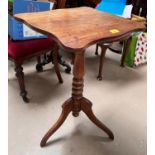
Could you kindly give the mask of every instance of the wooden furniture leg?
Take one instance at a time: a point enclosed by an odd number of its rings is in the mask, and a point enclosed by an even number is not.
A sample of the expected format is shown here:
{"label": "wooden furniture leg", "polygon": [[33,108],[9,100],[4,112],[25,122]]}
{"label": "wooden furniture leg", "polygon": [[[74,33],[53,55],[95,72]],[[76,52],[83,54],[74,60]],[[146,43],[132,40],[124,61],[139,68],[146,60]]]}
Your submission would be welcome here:
{"label": "wooden furniture leg", "polygon": [[16,77],[17,77],[20,89],[20,94],[22,97],[24,101],[24,102],[28,103],[29,101],[29,99],[27,97],[27,91],[25,89],[24,76],[23,69],[21,65],[22,64],[15,63],[15,67]]}
{"label": "wooden furniture leg", "polygon": [[71,111],[72,110],[72,106],[71,102],[67,101],[62,105],[62,112],[58,120],[57,121],[49,130],[45,135],[41,141],[40,145],[41,147],[45,146],[47,141],[52,134],[54,134],[54,133],[63,123],[66,119],[68,115]]}
{"label": "wooden furniture leg", "polygon": [[58,47],[56,44],[52,53],[53,60],[54,68],[60,83],[63,83],[63,80],[60,73],[58,61],[57,62],[58,54]]}
{"label": "wooden furniture leg", "polygon": [[76,117],[78,116],[80,111],[82,110],[89,118],[89,119],[101,129],[108,134],[108,135],[113,141],[114,137],[114,136],[112,132],[103,124],[99,121],[93,113],[91,108],[92,104],[89,100],[83,97],[83,93],[84,81],[83,79],[84,75],[84,51],[78,51],[80,52],[76,52],[74,63],[73,76],[72,93],[72,97],[67,100],[63,105],[62,107],[63,109],[61,114],[58,120],[53,126],[45,135],[41,141],[40,145],[41,147],[45,146],[47,141],[50,137],[63,123],[67,117],[70,112],[72,111],[73,116]]}
{"label": "wooden furniture leg", "polygon": [[114,138],[114,136],[110,129],[107,128],[101,121],[97,119],[92,110],[92,104],[88,99],[84,98],[82,103],[81,106],[82,111],[86,114],[91,121],[102,130],[108,134],[109,138],[113,140]]}
{"label": "wooden furniture leg", "polygon": [[131,37],[129,38],[128,39],[124,41],[123,54],[122,52],[121,62],[120,66],[123,67],[124,67],[124,65],[125,59],[127,55],[129,50],[129,46],[131,42]]}
{"label": "wooden furniture leg", "polygon": [[98,50],[99,44],[96,44],[96,48],[95,55],[98,55]]}
{"label": "wooden furniture leg", "polygon": [[102,73],[104,60],[106,52],[106,51],[108,47],[107,45],[100,45],[101,47],[101,53],[99,66],[99,70],[97,78],[98,80],[102,80]]}
{"label": "wooden furniture leg", "polygon": [[[62,77],[60,73],[58,59],[57,61],[58,57],[58,47],[56,44],[55,47],[54,46],[52,53],[51,51],[52,56],[52,60],[47,60],[46,55],[45,53],[44,56],[44,62],[41,62],[41,57],[39,56],[37,57],[37,61],[36,70],[39,72],[43,71],[43,65],[44,65],[52,61],[53,65],[54,63],[54,68],[57,76],[60,83],[63,83],[63,81]],[[48,62],[45,62],[46,61]]]}

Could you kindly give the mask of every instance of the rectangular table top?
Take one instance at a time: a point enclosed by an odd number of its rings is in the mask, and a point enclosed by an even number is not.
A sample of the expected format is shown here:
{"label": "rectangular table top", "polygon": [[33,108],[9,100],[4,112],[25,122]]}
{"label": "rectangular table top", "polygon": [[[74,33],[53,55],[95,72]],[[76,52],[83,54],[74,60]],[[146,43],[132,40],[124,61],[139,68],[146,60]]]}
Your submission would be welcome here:
{"label": "rectangular table top", "polygon": [[76,50],[80,50],[84,49],[90,45],[91,45],[100,41],[107,41],[112,40],[117,37],[124,35],[131,32],[143,30],[145,27],[143,23],[141,23],[120,17],[110,14],[104,13],[88,7],[80,7],[78,8],[58,9],[44,12],[16,14],[15,17],[16,19],[21,21],[38,31],[48,35],[52,37],[62,48],[67,49]]}

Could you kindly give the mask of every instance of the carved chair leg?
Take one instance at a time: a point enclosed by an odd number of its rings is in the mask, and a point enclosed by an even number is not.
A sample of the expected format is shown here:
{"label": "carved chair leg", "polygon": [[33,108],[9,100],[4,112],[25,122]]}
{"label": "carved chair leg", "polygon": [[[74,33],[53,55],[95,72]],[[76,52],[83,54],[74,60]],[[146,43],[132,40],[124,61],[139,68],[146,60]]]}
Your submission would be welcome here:
{"label": "carved chair leg", "polygon": [[72,110],[73,105],[72,104],[72,100],[71,99],[67,100],[63,105],[62,108],[62,112],[59,118],[56,123],[52,126],[53,127],[49,129],[49,130],[42,139],[40,145],[41,147],[45,146],[47,141],[50,137],[52,135],[53,135],[56,130],[63,124],[66,119],[68,115]]}
{"label": "carved chair leg", "polygon": [[53,61],[55,71],[57,75],[58,79],[60,83],[63,83],[63,79],[62,79],[59,67],[58,60],[58,47],[56,44],[52,53]]}
{"label": "carved chair leg", "polygon": [[24,102],[28,103],[29,101],[29,99],[27,97],[27,91],[25,90],[24,75],[22,66],[18,64],[15,64],[16,68],[15,66],[16,77],[17,77],[20,89],[20,94],[22,97],[24,101]]}
{"label": "carved chair leg", "polygon": [[85,97],[81,105],[81,107],[82,111],[86,114],[91,121],[102,130],[108,134],[109,138],[113,140],[114,138],[114,136],[111,130],[105,126],[102,122],[98,120],[96,116],[94,114],[92,110],[92,103],[87,99]]}
{"label": "carved chair leg", "polygon": [[97,78],[98,80],[102,80],[102,73],[104,60],[107,48],[109,48],[107,47],[109,46],[101,45],[101,53],[99,66],[99,70]]}
{"label": "carved chair leg", "polygon": [[121,62],[120,66],[123,67],[124,67],[124,65],[125,59],[129,51],[129,47],[131,42],[131,36],[129,39],[125,40],[123,44],[124,44],[123,47],[124,45],[123,50],[122,57],[121,58]]}
{"label": "carved chair leg", "polygon": [[98,50],[99,44],[96,44],[96,48],[95,55],[98,55]]}

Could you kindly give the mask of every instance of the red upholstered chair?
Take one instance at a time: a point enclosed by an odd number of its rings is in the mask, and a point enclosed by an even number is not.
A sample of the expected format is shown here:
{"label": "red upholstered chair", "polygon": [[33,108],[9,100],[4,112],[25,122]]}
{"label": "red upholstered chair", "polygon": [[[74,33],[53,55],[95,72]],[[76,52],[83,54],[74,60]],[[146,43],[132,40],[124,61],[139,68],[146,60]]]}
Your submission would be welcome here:
{"label": "red upholstered chair", "polygon": [[52,50],[53,56],[53,60],[54,68],[58,78],[59,82],[62,83],[63,81],[60,73],[58,64],[57,60],[57,56],[58,48],[54,41],[53,40],[49,38],[45,39],[40,39],[21,41],[14,41],[9,38],[11,37],[8,37],[8,58],[15,63],[15,67],[16,77],[17,77],[20,89],[20,94],[25,102],[28,102],[29,100],[27,97],[27,91],[25,90],[24,75],[22,65],[24,61],[28,59],[33,57],[37,57],[38,63],[40,63],[40,56]]}

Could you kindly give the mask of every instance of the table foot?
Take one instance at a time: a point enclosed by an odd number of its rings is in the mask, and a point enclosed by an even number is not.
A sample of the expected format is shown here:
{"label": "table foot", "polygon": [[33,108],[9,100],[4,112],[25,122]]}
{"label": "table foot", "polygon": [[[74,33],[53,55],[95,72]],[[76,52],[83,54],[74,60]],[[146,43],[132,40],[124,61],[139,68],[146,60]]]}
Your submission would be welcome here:
{"label": "table foot", "polygon": [[96,116],[94,114],[92,110],[92,104],[88,99],[84,98],[83,99],[81,106],[82,111],[86,114],[91,121],[102,130],[107,133],[108,137],[109,135],[109,138],[113,140],[114,138],[114,136],[111,130],[105,126],[102,122],[98,120]]}
{"label": "table foot", "polygon": [[59,128],[64,122],[66,119],[69,113],[72,112],[73,116],[76,117],[78,116],[80,111],[82,110],[88,117],[92,122],[102,130],[105,132],[106,132],[110,139],[114,140],[114,136],[111,130],[109,129],[102,123],[97,119],[92,110],[92,103],[87,99],[83,97],[79,100],[76,100],[71,97],[71,98],[66,101],[63,105],[62,108],[62,112],[58,120],[57,121],[49,130],[45,135],[41,141],[40,146],[43,147],[45,146],[47,141]]}
{"label": "table foot", "polygon": [[66,119],[68,115],[71,111],[72,109],[72,105],[73,107],[71,100],[70,99],[68,100],[63,104],[62,108],[62,112],[59,118],[56,123],[52,126],[42,139],[40,145],[42,147],[44,147],[45,146],[47,141],[50,137],[51,136],[52,136],[59,127],[63,124]]}

